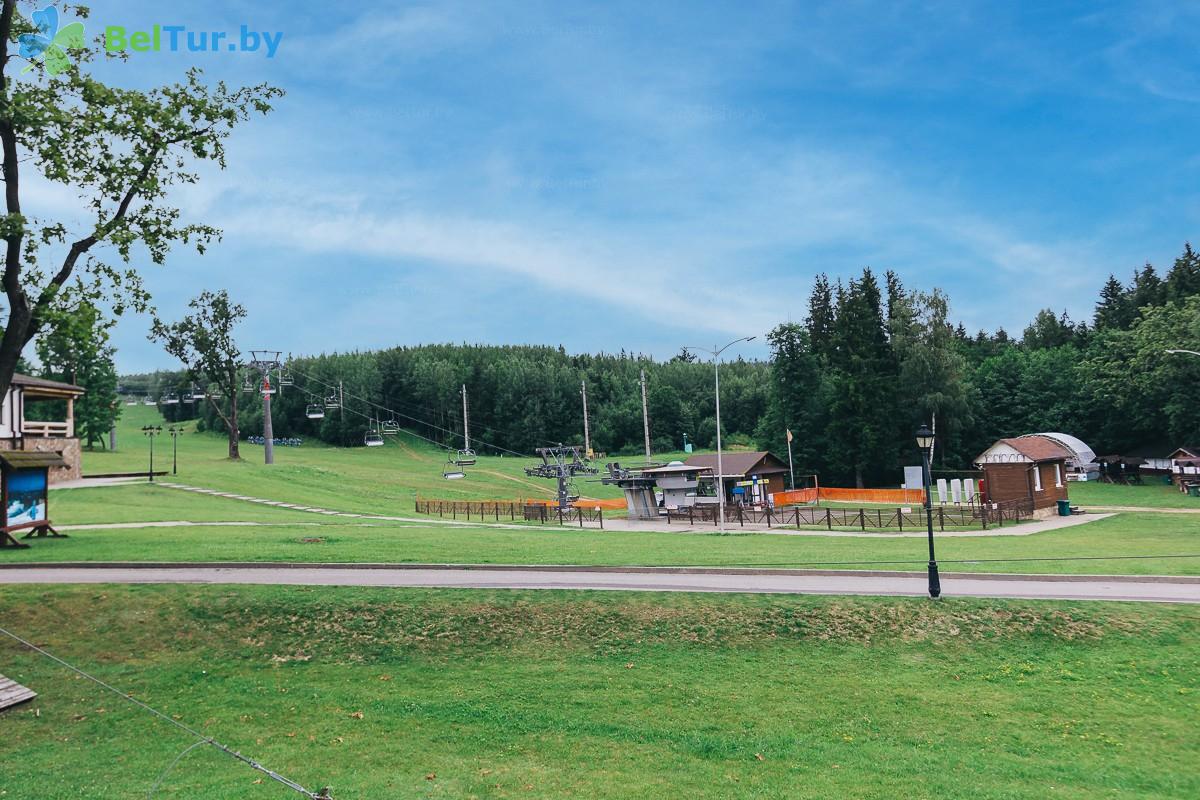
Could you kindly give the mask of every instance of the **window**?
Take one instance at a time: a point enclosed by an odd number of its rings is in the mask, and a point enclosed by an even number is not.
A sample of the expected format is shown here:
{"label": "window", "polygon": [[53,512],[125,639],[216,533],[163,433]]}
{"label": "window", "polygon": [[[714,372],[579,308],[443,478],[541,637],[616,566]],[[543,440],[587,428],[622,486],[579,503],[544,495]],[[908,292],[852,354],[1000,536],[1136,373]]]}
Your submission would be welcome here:
{"label": "window", "polygon": [[1043,488],[1040,470],[1040,465],[1035,464],[1034,469],[1034,485],[1035,491],[1043,491]]}
{"label": "window", "polygon": [[1055,486],[1059,488],[1063,486],[1062,480],[1061,469],[1061,464],[1057,463],[1054,465],[1055,475]]}

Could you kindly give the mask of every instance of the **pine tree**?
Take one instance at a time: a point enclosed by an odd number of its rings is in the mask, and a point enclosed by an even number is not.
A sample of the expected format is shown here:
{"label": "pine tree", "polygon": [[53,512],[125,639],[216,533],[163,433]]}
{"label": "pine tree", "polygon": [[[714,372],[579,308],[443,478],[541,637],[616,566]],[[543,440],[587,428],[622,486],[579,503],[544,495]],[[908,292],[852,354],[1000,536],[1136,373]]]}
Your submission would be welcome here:
{"label": "pine tree", "polygon": [[1182,302],[1186,298],[1200,294],[1200,256],[1191,247],[1190,243],[1186,243],[1184,252],[1174,263],[1166,278],[1164,290],[1166,301]]}
{"label": "pine tree", "polygon": [[1147,307],[1159,307],[1165,302],[1165,287],[1152,265],[1148,261],[1142,268],[1134,273],[1133,282],[1130,293],[1130,305],[1133,319],[1140,319],[1142,315],[1141,310]]}
{"label": "pine tree", "polygon": [[809,312],[806,322],[812,352],[821,360],[828,361],[832,354],[835,313],[833,293],[827,276],[823,273],[816,276],[809,300]]}
{"label": "pine tree", "polygon": [[846,477],[852,476],[856,486],[864,486],[867,479],[878,480],[895,468],[894,459],[896,387],[897,379],[895,357],[886,337],[886,325],[878,283],[870,269],[865,269],[861,279],[852,281],[844,292],[839,286],[834,332],[834,348],[831,366],[832,401],[828,461]]}
{"label": "pine tree", "polygon": [[1120,281],[1111,274],[1101,291],[1100,300],[1097,304],[1094,320],[1096,329],[1109,329],[1124,330],[1129,328],[1134,319],[1134,310],[1131,306],[1131,294]]}

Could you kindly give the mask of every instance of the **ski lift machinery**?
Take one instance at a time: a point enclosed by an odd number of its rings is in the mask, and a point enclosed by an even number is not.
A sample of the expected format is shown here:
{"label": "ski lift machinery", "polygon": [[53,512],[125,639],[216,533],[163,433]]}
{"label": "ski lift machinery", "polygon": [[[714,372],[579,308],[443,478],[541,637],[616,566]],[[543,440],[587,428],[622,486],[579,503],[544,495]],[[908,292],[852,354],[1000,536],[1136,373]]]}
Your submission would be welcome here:
{"label": "ski lift machinery", "polygon": [[591,466],[579,446],[560,446],[549,448],[538,448],[536,452],[542,458],[542,463],[533,467],[526,467],[525,472],[528,476],[553,479],[557,480],[558,508],[565,511],[569,509],[578,496],[574,489],[574,476],[581,474],[597,474],[600,470]]}

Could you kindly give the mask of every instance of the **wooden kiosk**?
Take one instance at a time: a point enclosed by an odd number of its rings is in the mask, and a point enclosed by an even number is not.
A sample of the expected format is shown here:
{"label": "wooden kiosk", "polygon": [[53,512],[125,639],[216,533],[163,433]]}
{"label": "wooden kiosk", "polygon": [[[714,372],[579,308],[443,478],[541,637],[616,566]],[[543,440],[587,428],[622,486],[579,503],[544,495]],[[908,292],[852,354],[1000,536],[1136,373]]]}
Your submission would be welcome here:
{"label": "wooden kiosk", "polygon": [[0,499],[2,503],[0,522],[0,548],[10,547],[23,548],[29,546],[15,539],[13,533],[24,532],[24,539],[39,536],[66,537],[53,528],[48,515],[48,472],[51,467],[59,467],[65,464],[63,457],[56,452],[22,451],[0,451]]}

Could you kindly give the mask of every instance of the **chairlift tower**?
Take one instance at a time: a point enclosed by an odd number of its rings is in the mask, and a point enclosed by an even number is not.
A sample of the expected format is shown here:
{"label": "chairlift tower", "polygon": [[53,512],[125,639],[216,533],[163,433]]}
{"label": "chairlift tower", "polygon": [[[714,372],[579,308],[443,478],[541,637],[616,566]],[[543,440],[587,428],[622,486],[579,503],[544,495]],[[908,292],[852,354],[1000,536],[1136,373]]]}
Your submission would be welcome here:
{"label": "chairlift tower", "polygon": [[528,476],[545,478],[557,480],[558,492],[558,508],[563,511],[569,510],[573,501],[579,498],[572,492],[574,475],[583,474],[597,474],[600,470],[591,466],[586,457],[578,446],[565,446],[560,443],[557,447],[538,448],[536,452],[542,460],[542,464],[525,468],[525,472]]}
{"label": "chairlift tower", "polygon": [[283,351],[251,350],[251,360],[246,366],[253,370],[257,370],[261,379],[258,385],[263,397],[263,427],[264,449],[264,464],[269,465],[274,464],[273,443],[273,430],[271,412],[271,396],[275,390],[271,384],[271,372],[281,372],[282,366],[280,359]]}

